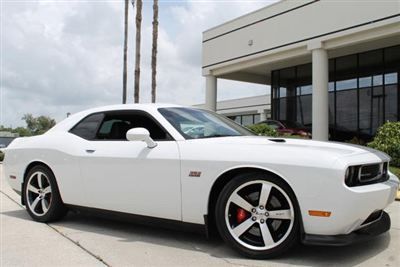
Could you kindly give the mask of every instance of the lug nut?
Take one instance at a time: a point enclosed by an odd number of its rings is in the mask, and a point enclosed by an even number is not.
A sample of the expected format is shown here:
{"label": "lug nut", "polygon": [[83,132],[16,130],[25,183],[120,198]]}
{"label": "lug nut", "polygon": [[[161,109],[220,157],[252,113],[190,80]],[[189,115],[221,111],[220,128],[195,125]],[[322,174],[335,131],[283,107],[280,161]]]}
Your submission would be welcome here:
{"label": "lug nut", "polygon": [[265,208],[262,206],[258,207],[262,210]]}
{"label": "lug nut", "polygon": [[256,209],[254,208],[251,210],[254,214],[256,211]]}
{"label": "lug nut", "polygon": [[257,218],[256,217],[252,217],[252,220],[255,221],[256,221]]}
{"label": "lug nut", "polygon": [[262,220],[261,218],[260,223],[262,223],[263,225],[264,221],[263,218]]}
{"label": "lug nut", "polygon": [[267,212],[265,212],[265,216],[269,216],[269,213]]}

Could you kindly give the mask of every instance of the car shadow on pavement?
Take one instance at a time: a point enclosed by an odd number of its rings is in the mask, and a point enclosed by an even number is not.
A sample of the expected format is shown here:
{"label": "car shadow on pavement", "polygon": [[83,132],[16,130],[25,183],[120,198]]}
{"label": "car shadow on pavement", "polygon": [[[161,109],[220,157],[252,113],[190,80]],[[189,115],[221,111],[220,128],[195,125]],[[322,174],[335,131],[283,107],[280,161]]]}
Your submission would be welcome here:
{"label": "car shadow on pavement", "polygon": [[[79,214],[70,212],[63,220],[49,225],[73,240],[75,235],[88,232],[111,236],[121,242],[138,242],[154,244],[161,246],[171,247],[205,253],[213,257],[226,259],[230,262],[236,262],[240,263],[246,259],[231,249],[219,238],[215,237],[208,239],[204,235],[195,233],[152,227],[131,222],[118,221],[91,216],[84,214]],[[355,244],[345,247],[336,247],[306,246],[299,244],[294,247],[288,252],[280,257],[268,261],[283,264],[322,266],[330,265],[353,266],[362,263],[370,258],[374,257],[388,247],[390,242],[390,233],[385,233],[366,242]],[[25,210],[16,210],[12,211],[2,212],[3,215],[26,220],[31,220]]]}
{"label": "car shadow on pavement", "polygon": [[20,219],[32,221],[31,217],[28,214],[25,210],[21,210],[20,209],[16,210],[0,212],[0,214],[7,216],[8,216]]}
{"label": "car shadow on pavement", "polygon": [[[196,251],[206,253],[213,257],[222,258],[233,260],[238,259],[243,259],[243,257],[232,250],[221,240],[215,237],[207,240],[204,235],[195,233],[152,227],[131,222],[125,222],[91,216],[84,214],[78,214],[70,212],[62,221],[50,224],[67,236],[87,232],[97,233],[110,236],[117,237],[119,242],[138,242],[155,244],[161,246],[173,247],[181,249]],[[306,265],[326,265],[339,264],[345,266],[350,266],[359,264],[378,254],[389,246],[390,240],[390,233],[385,234],[374,238],[366,242],[356,244],[346,247],[324,247],[297,245],[290,251],[279,258],[272,259],[273,262],[285,264]],[[16,217],[22,219],[30,219],[25,210],[16,210],[2,213],[3,215]]]}

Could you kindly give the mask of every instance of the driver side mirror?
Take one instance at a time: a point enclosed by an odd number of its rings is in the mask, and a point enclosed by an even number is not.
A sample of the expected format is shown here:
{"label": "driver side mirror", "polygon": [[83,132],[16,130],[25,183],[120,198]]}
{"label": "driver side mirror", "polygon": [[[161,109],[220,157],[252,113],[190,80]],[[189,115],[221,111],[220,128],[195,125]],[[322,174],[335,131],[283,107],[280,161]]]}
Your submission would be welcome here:
{"label": "driver side mirror", "polygon": [[150,134],[148,130],[144,128],[133,128],[129,130],[128,130],[126,134],[126,137],[128,141],[142,141],[146,143],[148,148],[153,148],[157,146],[157,144],[150,136]]}

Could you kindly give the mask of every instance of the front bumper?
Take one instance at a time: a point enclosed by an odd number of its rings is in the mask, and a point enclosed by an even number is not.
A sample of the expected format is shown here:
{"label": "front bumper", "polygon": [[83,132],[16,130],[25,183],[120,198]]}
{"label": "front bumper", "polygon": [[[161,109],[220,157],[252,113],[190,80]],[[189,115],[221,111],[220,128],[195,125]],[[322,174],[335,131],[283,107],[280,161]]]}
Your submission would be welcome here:
{"label": "front bumper", "polygon": [[306,245],[334,246],[344,246],[359,242],[361,242],[383,233],[389,230],[391,225],[391,220],[389,215],[385,212],[383,212],[381,217],[376,221],[349,234],[341,235],[324,235],[304,234],[302,239],[302,243]]}

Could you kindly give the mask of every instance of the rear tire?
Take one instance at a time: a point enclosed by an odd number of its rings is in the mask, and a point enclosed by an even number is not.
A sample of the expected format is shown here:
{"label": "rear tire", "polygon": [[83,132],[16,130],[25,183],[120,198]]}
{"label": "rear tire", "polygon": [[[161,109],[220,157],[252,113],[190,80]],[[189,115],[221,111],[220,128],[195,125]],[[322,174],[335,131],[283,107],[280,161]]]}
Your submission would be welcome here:
{"label": "rear tire", "polygon": [[290,187],[280,179],[275,176],[266,173],[256,172],[251,173],[246,173],[237,175],[225,186],[219,195],[216,206],[215,215],[217,228],[223,240],[240,253],[250,258],[263,259],[275,257],[283,253],[292,247],[297,241],[299,233],[300,214],[296,198]]}
{"label": "rear tire", "polygon": [[39,165],[32,168],[28,173],[25,179],[23,190],[23,196],[25,201],[26,209],[29,214],[35,221],[42,222],[49,222],[58,220],[65,216],[67,212],[67,209],[62,201],[54,175],[50,169],[41,165]]}

